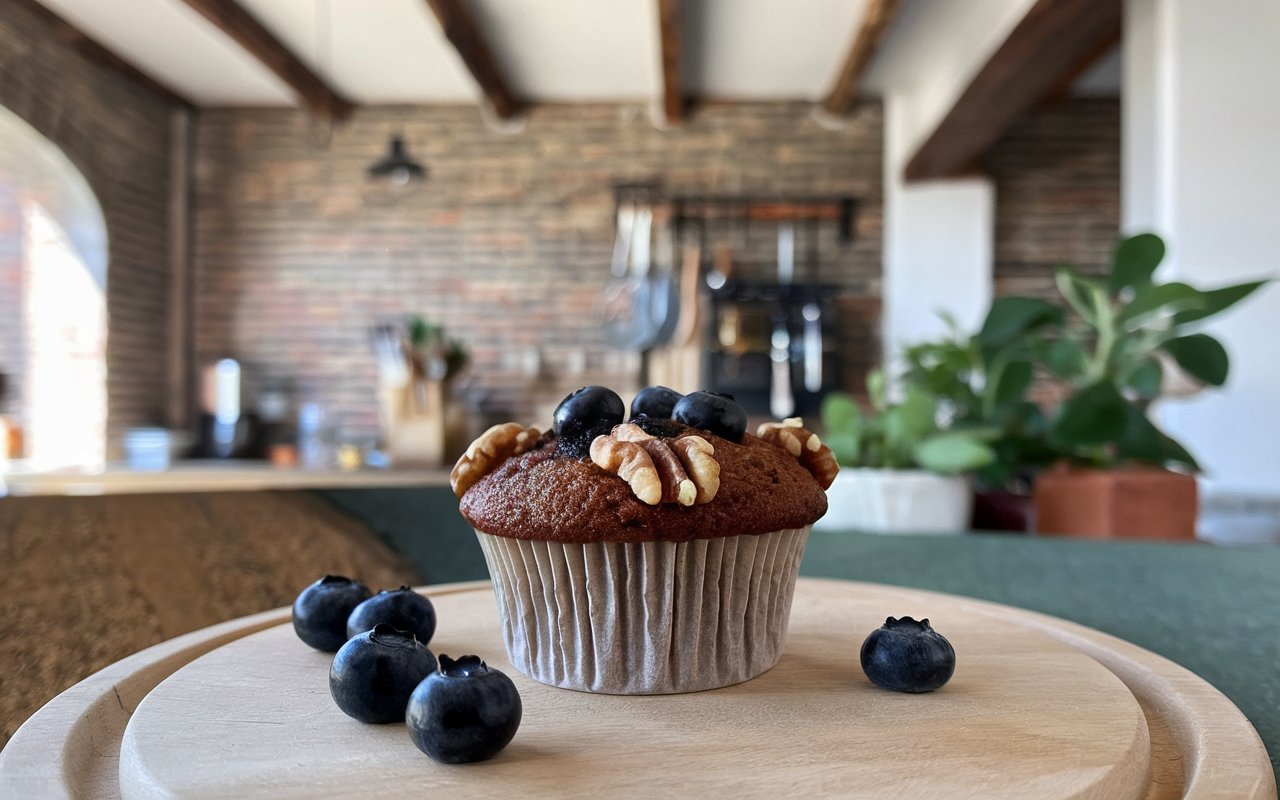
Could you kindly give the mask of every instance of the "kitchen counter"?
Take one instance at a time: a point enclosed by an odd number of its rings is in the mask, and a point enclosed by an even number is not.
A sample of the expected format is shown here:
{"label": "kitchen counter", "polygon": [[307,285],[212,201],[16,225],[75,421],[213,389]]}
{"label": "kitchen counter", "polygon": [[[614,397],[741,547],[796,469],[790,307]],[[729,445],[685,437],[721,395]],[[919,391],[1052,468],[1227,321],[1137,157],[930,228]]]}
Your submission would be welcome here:
{"label": "kitchen counter", "polygon": [[24,719],[55,694],[97,670],[136,651],[195,629],[290,603],[301,588],[327,573],[356,576],[378,589],[423,581],[408,563],[360,523],[307,491],[170,493],[112,494],[93,497],[9,497],[0,499],[0,585],[11,588],[0,601],[0,661],[6,665],[0,697],[0,746]]}
{"label": "kitchen counter", "polygon": [[101,471],[89,472],[73,470],[33,471],[19,467],[0,473],[0,496],[140,494],[204,491],[242,491],[387,487],[448,487],[448,469],[362,469],[351,471],[327,470],[309,470],[276,466],[260,461],[189,460],[176,462],[168,469],[160,471],[134,470],[125,465],[111,465]]}

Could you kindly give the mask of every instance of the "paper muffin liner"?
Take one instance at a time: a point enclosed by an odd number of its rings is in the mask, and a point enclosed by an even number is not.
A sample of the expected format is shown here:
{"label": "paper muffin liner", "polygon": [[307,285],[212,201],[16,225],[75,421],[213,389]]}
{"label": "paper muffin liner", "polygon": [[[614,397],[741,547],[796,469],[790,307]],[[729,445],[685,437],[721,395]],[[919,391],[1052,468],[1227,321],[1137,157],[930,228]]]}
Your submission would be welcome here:
{"label": "paper muffin liner", "polygon": [[491,573],[509,659],[516,668],[539,682],[568,689],[613,694],[665,694],[708,690],[749,680],[772,668],[781,657],[800,560],[810,530],[808,526],[759,535],[744,535],[684,542],[566,543],[513,539],[476,531]]}

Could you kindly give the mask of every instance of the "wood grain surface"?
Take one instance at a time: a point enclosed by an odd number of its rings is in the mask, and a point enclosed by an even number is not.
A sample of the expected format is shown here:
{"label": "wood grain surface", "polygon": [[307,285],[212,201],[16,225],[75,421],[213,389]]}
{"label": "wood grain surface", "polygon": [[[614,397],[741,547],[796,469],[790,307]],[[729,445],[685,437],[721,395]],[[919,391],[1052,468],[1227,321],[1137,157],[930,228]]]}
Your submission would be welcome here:
{"label": "wood grain surface", "polygon": [[[1144,797],[1151,757],[1147,719],[1126,685],[1097,661],[1050,637],[949,602],[922,602],[911,592],[862,584],[804,581],[797,592],[787,650],[778,667],[753,681],[713,692],[666,696],[624,697],[570,692],[538,684],[513,671],[502,653],[495,604],[485,589],[436,596],[440,627],[432,649],[454,655],[475,651],[513,676],[523,696],[525,722],[512,745],[492,762],[464,767],[438,765],[415,750],[402,725],[367,726],[346,718],[333,704],[326,686],[330,656],[307,649],[284,627],[269,629],[219,648],[176,673],[145,697],[126,730],[121,753],[120,784],[124,798],[311,797],[320,786],[327,797],[388,796],[407,787],[446,791],[454,797],[679,796],[731,793],[736,796],[999,797]],[[863,678],[857,663],[858,644],[887,614],[928,616],[954,643],[959,659],[955,678],[941,691],[926,695],[895,694],[876,688]]]}
{"label": "wood grain surface", "polygon": [[[803,792],[841,796],[999,796],[1007,751],[1025,754],[1039,748],[1037,777],[1013,787],[1010,796],[1060,797],[1069,781],[1094,785],[1080,797],[1125,797],[1112,788],[1146,786],[1131,798],[1275,799],[1275,779],[1262,744],[1244,716],[1217,689],[1168,660],[1096,630],[1033,612],[934,592],[838,581],[800,579],[787,655],[777,669],[748,684],[691,696],[632,698],[586,695],[543,687],[513,673],[525,699],[525,722],[510,748],[490,763],[445,768],[416,752],[401,726],[361,726],[333,709],[323,679],[328,659],[297,644],[287,626],[262,628],[288,616],[287,608],[189,634],[121,661],[64,693],[29,721],[0,755],[0,797],[120,797],[117,766],[128,796],[173,796],[165,783],[189,769],[210,776],[209,782],[182,784],[182,796],[217,796],[226,779],[240,786],[247,768],[317,796],[375,796],[384,790],[415,793],[440,788],[466,796],[496,796],[504,780],[520,776],[513,796],[661,796],[675,769],[693,770],[677,792],[686,797],[714,782],[713,795],[797,795]],[[862,636],[890,613],[928,615],[955,642],[960,661],[954,681],[932,696],[896,695],[871,688],[857,669],[856,648]],[[1079,731],[1059,731],[1043,716],[1024,726],[1013,725],[1024,716],[996,713],[1004,702],[984,680],[1030,689],[1027,680],[1049,668],[1043,662],[1063,665],[1072,687],[1098,677],[1081,708],[1068,709],[1068,718],[1086,721],[1112,716],[1127,722],[1134,702],[1141,708],[1151,751],[1125,764],[1090,763],[1086,755],[1106,749],[1094,743],[1076,750]],[[435,651],[462,646],[482,652],[497,647],[497,620],[487,582],[427,587],[443,614]],[[183,706],[175,692],[202,692],[189,681],[234,653],[232,647],[247,648],[249,660],[230,666],[215,684],[254,694],[254,704],[203,715]],[[853,746],[896,749],[900,782],[888,792],[847,772],[868,770],[862,753],[839,749]],[[138,733],[159,729],[175,744],[201,742],[189,763],[177,764]],[[1047,714],[1064,706],[1056,677],[1027,702]],[[320,753],[338,747],[351,773],[335,778],[324,771]],[[894,731],[946,715],[945,726],[908,741]],[[778,722],[806,715],[799,745],[782,741]],[[279,783],[266,783],[222,796],[287,796]],[[820,737],[810,721],[827,724],[844,709],[843,728],[835,739]],[[788,686],[798,672],[840,684]],[[122,749],[121,734],[138,698],[146,696]],[[560,713],[573,713],[575,723],[562,731],[553,722]],[[282,739],[287,751],[262,750],[262,740]],[[1119,696],[1116,710],[1099,709],[1100,698]],[[399,782],[384,780],[387,767],[403,770]],[[675,726],[680,710],[696,709],[695,717]],[[228,760],[227,748],[240,748],[245,760]],[[1123,742],[1124,736],[1108,730],[1105,742]],[[1104,666],[1132,695],[1097,670]],[[308,725],[325,729],[304,742]],[[261,661],[273,647],[279,661]],[[928,783],[949,775],[944,788]],[[994,646],[995,656],[973,649]],[[1028,646],[1043,654],[1029,660]]]}

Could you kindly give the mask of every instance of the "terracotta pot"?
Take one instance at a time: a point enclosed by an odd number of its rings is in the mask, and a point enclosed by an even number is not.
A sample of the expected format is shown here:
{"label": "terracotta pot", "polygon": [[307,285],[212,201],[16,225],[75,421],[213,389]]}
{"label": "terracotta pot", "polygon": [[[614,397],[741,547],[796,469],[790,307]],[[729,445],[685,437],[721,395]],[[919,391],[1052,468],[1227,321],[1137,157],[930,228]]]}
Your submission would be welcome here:
{"label": "terracotta pot", "polygon": [[1194,476],[1151,467],[1128,467],[1105,470],[1080,468],[1061,465],[1041,474],[1035,482],[1034,493],[1037,532],[1095,538],[1124,538],[1190,540],[1195,538],[1197,511],[1197,483]]}

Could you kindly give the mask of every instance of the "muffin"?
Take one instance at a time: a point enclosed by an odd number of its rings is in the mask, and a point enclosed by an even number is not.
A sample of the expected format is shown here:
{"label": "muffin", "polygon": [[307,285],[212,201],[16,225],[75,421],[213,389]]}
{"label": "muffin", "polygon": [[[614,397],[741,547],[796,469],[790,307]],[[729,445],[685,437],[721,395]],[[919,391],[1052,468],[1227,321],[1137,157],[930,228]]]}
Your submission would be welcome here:
{"label": "muffin", "polygon": [[[557,411],[556,430],[545,435],[514,423],[496,426],[477,439],[454,468],[453,482],[462,514],[475,529],[487,561],[503,625],[507,653],[514,666],[537,681],[568,689],[617,694],[665,694],[713,689],[751,679],[773,667],[781,656],[797,572],[810,525],[827,511],[825,491],[837,469],[829,450],[797,420],[762,425],[754,436],[729,423],[677,412],[677,420],[642,416],[622,424],[620,398],[602,413],[592,405],[585,422]],[[612,393],[598,386],[584,390]]]}

